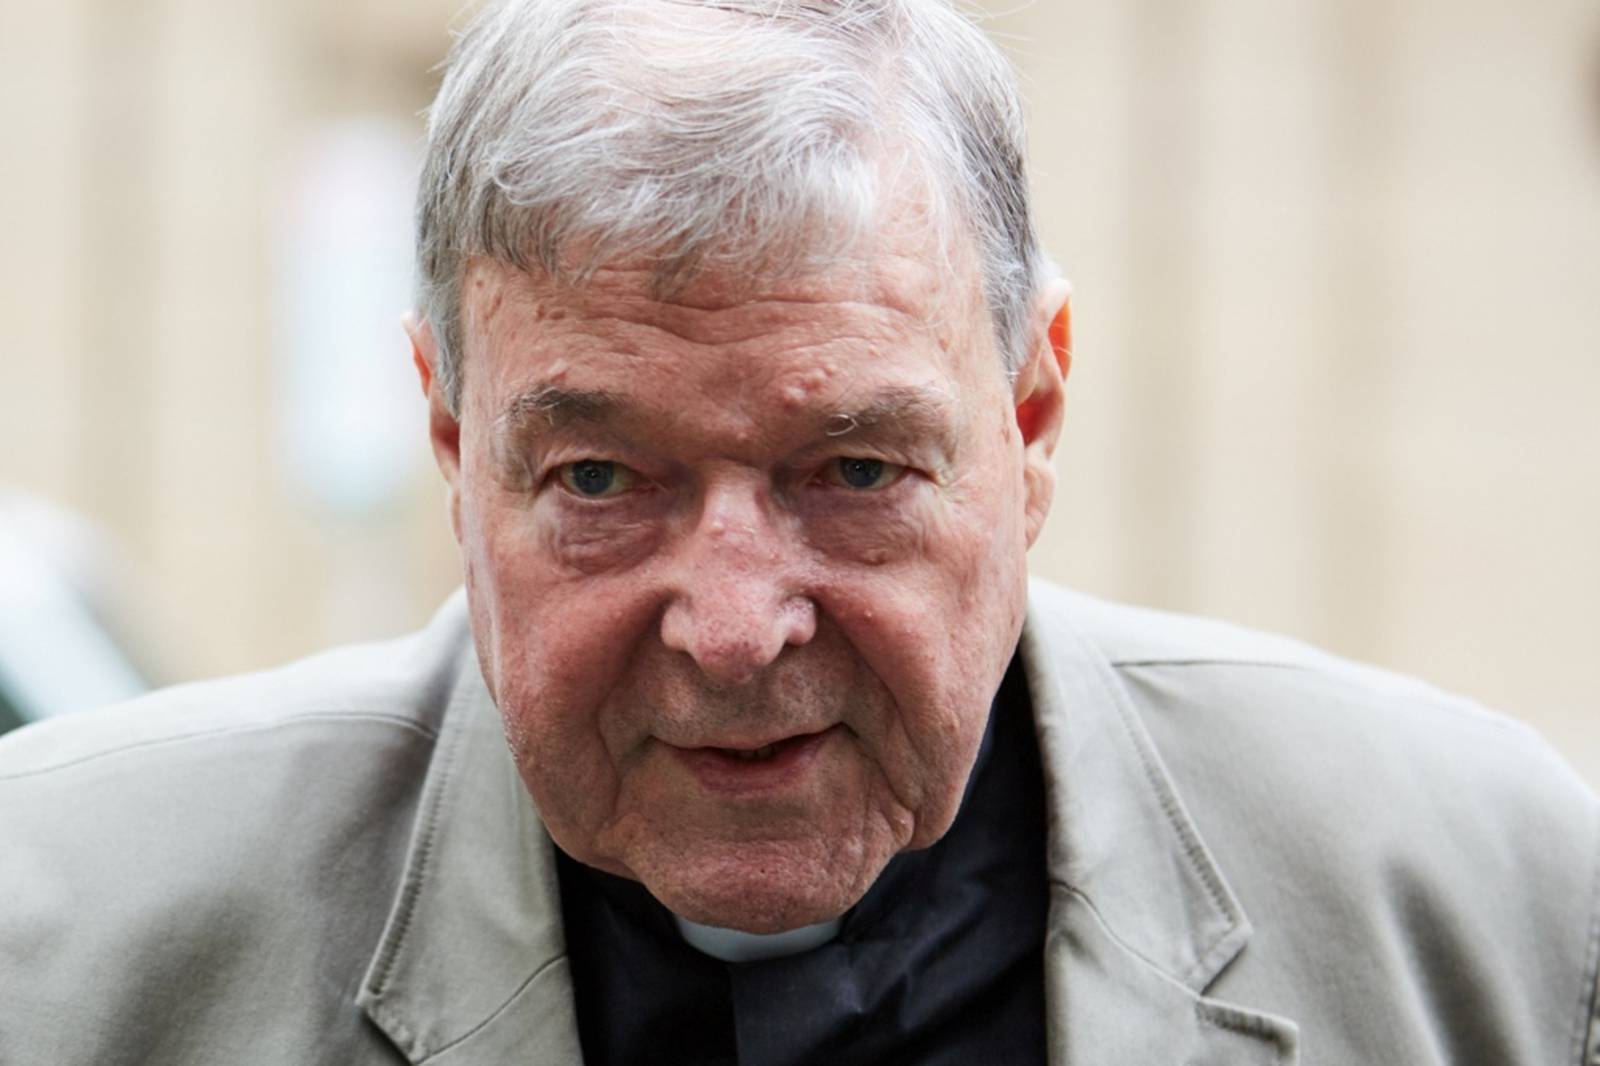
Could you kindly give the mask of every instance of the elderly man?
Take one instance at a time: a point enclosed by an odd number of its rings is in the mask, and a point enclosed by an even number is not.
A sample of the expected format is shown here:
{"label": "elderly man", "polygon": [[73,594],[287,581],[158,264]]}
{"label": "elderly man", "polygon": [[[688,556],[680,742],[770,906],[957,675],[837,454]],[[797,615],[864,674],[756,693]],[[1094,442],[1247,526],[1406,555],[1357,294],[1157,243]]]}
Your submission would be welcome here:
{"label": "elderly man", "polygon": [[23,731],[0,747],[0,1061],[7,1063],[215,1063],[1289,1063],[1461,1063],[1594,1063],[1599,807],[1569,771],[1524,729],[1422,686],[1264,636],[1102,603],[1027,582],[1024,557],[1049,509],[1069,347],[1066,291],[1039,250],[1028,208],[1016,91],[996,50],[939,0],[511,0],[485,9],[457,45],[432,116],[419,208],[420,313],[407,320],[467,587],[414,639],[338,652],[263,675],[180,688],[110,712]]}

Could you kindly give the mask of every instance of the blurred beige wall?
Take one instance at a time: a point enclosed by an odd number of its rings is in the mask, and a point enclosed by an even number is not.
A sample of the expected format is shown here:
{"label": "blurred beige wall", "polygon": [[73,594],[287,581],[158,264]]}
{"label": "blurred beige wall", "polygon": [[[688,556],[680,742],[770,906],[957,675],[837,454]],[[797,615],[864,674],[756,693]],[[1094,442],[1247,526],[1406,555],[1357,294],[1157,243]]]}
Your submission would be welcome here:
{"label": "blurred beige wall", "polygon": [[[1057,509],[1034,559],[1037,571],[1096,593],[1268,627],[1433,680],[1532,721],[1599,783],[1600,603],[1600,200],[1600,13],[1591,0],[1456,0],[1039,1],[989,24],[1022,68],[1031,105],[1038,200],[1050,247],[1076,284],[1076,355]],[[284,190],[303,146],[331,121],[375,115],[420,126],[455,4],[432,0],[348,3],[170,0],[0,0],[0,234],[0,318],[8,332],[0,406],[0,485],[28,489],[83,512],[114,534],[174,678],[260,667],[336,641],[401,632],[416,625],[457,580],[440,491],[421,448],[401,490],[367,513],[332,510],[296,485],[282,458],[284,337],[273,277],[281,258]],[[392,357],[402,369],[409,355],[396,326]]]}

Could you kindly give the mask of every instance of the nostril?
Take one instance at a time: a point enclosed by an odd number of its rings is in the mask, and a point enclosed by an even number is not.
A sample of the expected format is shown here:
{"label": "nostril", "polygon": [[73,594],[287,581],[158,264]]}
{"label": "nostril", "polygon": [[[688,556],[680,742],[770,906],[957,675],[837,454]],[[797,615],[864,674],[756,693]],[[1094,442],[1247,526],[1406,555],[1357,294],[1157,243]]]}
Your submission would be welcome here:
{"label": "nostril", "polygon": [[809,597],[795,596],[786,601],[780,609],[780,622],[783,628],[782,644],[798,646],[809,642],[815,635],[817,623],[815,604]]}

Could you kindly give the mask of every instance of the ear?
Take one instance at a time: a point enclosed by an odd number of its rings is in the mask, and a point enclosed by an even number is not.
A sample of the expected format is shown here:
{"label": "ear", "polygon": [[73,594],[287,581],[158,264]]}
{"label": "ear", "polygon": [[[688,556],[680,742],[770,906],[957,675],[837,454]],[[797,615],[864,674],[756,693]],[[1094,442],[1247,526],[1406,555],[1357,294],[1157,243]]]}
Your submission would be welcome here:
{"label": "ear", "polygon": [[1013,394],[1016,421],[1023,442],[1026,501],[1026,540],[1030,548],[1036,540],[1051,506],[1055,484],[1053,457],[1064,419],[1064,385],[1071,366],[1070,282],[1056,278],[1043,288],[1037,300],[1030,334],[1032,353],[1017,379]]}
{"label": "ear", "polygon": [[408,311],[402,318],[402,325],[411,343],[413,363],[418,373],[421,387],[428,404],[429,435],[436,462],[447,484],[449,513],[458,541],[460,536],[459,491],[460,463],[460,422],[451,412],[435,369],[439,363],[437,341],[430,321]]}

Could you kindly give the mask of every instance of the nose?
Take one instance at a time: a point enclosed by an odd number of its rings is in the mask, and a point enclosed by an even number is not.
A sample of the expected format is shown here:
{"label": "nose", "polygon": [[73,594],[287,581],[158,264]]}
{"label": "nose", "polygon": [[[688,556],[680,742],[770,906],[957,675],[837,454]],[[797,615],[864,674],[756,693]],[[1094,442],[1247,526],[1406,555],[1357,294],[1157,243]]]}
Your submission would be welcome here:
{"label": "nose", "polygon": [[661,622],[661,638],[667,647],[688,654],[708,678],[721,685],[746,684],[790,646],[803,645],[813,637],[816,627],[815,605],[800,589],[794,550],[752,493],[723,492],[709,496],[697,523],[680,546],[670,600]]}

